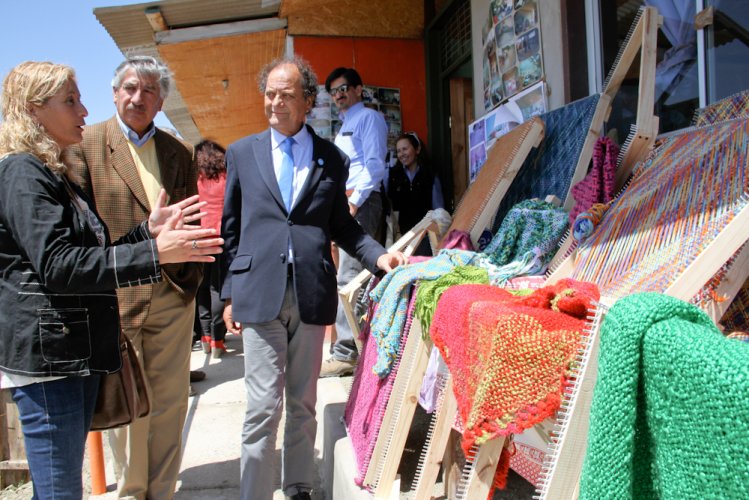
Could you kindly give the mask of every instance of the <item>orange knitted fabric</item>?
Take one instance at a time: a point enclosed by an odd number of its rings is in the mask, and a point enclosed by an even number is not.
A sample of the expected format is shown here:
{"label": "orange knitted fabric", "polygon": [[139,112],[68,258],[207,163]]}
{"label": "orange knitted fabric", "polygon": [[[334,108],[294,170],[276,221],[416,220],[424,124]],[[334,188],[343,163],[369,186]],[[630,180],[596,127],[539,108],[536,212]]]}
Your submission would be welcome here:
{"label": "orange knitted fabric", "polygon": [[[538,289],[528,296],[517,297],[502,289],[486,285],[460,285],[449,288],[439,300],[430,331],[434,343],[439,349],[452,375],[460,419],[464,427],[462,446],[466,452],[473,446],[494,438],[522,432],[554,414],[559,407],[571,363],[579,347],[586,316],[592,301],[599,299],[597,286],[566,279],[554,285]],[[506,469],[495,476],[495,486],[503,487]]]}

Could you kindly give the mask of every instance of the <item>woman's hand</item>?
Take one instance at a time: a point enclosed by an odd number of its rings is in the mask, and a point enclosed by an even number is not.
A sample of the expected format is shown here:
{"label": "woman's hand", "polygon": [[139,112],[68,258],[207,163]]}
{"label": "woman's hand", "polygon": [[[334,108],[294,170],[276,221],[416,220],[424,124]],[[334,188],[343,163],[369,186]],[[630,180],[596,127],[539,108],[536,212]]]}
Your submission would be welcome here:
{"label": "woman's hand", "polygon": [[202,229],[198,227],[194,229],[185,229],[177,228],[178,224],[183,221],[183,212],[179,210],[169,217],[163,225],[156,240],[159,256],[159,260],[161,264],[188,262],[215,262],[213,255],[222,253],[223,239],[217,236],[215,229]]}
{"label": "woman's hand", "polygon": [[196,229],[200,226],[188,224],[192,222],[198,221],[207,214],[199,210],[206,205],[206,202],[199,202],[199,195],[194,195],[179,202],[172,205],[166,206],[167,198],[166,191],[162,188],[160,192],[155,205],[148,219],[149,230],[154,237],[158,236],[167,220],[175,214],[179,213],[183,216],[175,225],[175,229]]}

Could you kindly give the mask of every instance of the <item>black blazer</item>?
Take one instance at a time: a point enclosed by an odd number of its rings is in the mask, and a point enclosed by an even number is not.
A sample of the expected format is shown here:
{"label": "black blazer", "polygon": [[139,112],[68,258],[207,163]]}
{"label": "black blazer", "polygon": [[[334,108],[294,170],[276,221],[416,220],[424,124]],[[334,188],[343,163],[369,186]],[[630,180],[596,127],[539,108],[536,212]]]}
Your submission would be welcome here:
{"label": "black blazer", "polygon": [[221,299],[232,299],[233,320],[245,323],[263,323],[277,318],[281,308],[286,287],[288,262],[287,251],[290,238],[294,254],[293,277],[301,320],[307,324],[325,325],[335,322],[337,303],[337,288],[336,273],[331,254],[331,240],[348,253],[359,259],[366,268],[376,272],[376,260],[387,251],[366,233],[350,214],[345,191],[349,161],[346,155],[328,141],[318,137],[308,126],[313,142],[313,165],[306,183],[290,213],[286,211],[273,169],[270,130],[244,138],[230,145],[226,153],[227,169],[226,190],[221,234],[225,240],[225,251],[221,259],[224,278]]}
{"label": "black blazer", "polygon": [[[144,222],[112,245],[105,226],[105,247],[100,246],[90,224],[75,206],[64,181],[31,154],[14,154],[0,161],[0,288],[0,370],[28,376],[86,375],[92,372],[111,372],[120,369],[121,361],[118,343],[120,328],[116,288],[158,281],[161,277],[156,246]],[[72,183],[71,187],[83,200],[88,197]],[[91,209],[95,211],[94,202],[87,200]]]}

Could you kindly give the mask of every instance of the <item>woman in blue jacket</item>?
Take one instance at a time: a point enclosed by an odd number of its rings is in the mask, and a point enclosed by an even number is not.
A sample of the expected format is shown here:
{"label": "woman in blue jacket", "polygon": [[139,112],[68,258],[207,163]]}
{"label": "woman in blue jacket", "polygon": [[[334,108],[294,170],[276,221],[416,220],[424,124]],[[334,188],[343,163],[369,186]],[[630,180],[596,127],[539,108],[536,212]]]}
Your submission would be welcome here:
{"label": "woman in blue jacket", "polygon": [[61,159],[65,148],[81,140],[86,109],[82,104],[72,68],[47,62],[24,62],[15,67],[4,80],[1,105],[3,122],[0,126],[0,340],[0,387],[9,389],[19,409],[35,498],[80,499],[82,495],[81,472],[86,436],[89,429],[101,374],[117,371],[122,366],[118,344],[120,327],[115,289],[161,280],[160,265],[173,262],[212,262],[222,242],[213,229],[190,229],[182,223],[199,218],[197,196],[166,208],[164,191],[150,217],[117,242],[109,241],[107,229],[97,215],[93,202],[84,195]]}

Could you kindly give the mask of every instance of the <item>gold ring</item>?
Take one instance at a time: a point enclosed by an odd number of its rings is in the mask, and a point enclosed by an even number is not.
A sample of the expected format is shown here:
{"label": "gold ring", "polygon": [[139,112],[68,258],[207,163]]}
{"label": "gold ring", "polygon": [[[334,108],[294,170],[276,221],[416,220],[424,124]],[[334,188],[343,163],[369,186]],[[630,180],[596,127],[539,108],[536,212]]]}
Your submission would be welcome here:
{"label": "gold ring", "polygon": [[192,242],[192,248],[193,250],[197,249],[197,242],[198,241],[194,240]]}

